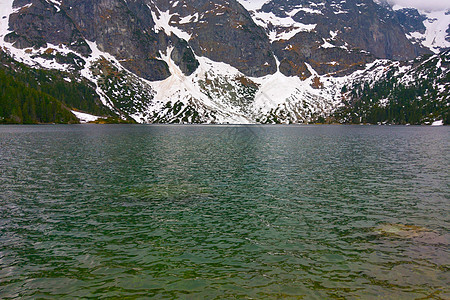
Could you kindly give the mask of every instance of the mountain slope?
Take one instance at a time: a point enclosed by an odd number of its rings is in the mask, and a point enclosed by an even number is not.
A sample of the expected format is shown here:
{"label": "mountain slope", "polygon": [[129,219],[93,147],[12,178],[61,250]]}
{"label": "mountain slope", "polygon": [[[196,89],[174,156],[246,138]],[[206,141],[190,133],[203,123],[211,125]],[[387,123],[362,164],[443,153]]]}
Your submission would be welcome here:
{"label": "mountain slope", "polygon": [[338,121],[344,123],[356,123],[423,124],[429,124],[436,120],[443,120],[445,124],[450,124],[449,106],[450,102],[450,49],[443,53],[418,59],[408,64],[404,64],[397,62],[381,61],[376,63],[368,70],[360,74],[347,86],[343,87],[343,106],[335,112],[335,116]]}
{"label": "mountain slope", "polygon": [[24,123],[28,124],[41,123],[78,123],[77,111],[82,111],[108,119],[108,122],[120,122],[117,110],[113,111],[102,104],[94,86],[91,82],[85,79],[81,79],[69,73],[56,70],[50,70],[31,68],[25,64],[17,62],[1,49],[0,50],[0,123]]}
{"label": "mountain slope", "polygon": [[270,42],[263,29],[257,26],[253,21],[249,13],[235,0],[221,0],[211,1],[207,0],[183,1],[154,0],[149,5],[154,11],[153,15],[159,25],[167,34],[173,33],[186,40],[198,56],[206,57],[214,61],[224,62],[238,69],[243,73],[249,76],[262,76],[274,73],[276,69],[275,60],[270,46]]}
{"label": "mountain slope", "polygon": [[450,48],[450,5],[447,10],[441,11],[420,11],[414,8],[407,8],[396,5],[393,8],[406,34],[406,37],[413,43],[429,49],[435,53],[438,53]]}
{"label": "mountain slope", "polygon": [[[443,50],[447,45],[440,42],[438,47],[428,43],[430,31],[427,23],[431,19],[413,10],[404,10],[367,0],[331,1],[309,0],[269,0],[265,1],[229,0],[208,1],[204,0],[98,0],[4,0],[0,5],[0,45],[11,58],[37,69],[48,69],[71,73],[76,82],[88,81],[97,98],[90,102],[100,109],[107,108],[109,115],[146,123],[301,123],[327,119],[341,106],[350,107],[347,96],[342,94],[342,88],[351,86],[363,76],[371,76],[368,70],[382,59],[388,59],[387,64],[404,63],[420,55]],[[95,109],[78,107],[59,98],[68,107],[95,114]],[[414,38],[415,32],[426,35],[425,39]],[[440,29],[447,19],[439,18]],[[449,85],[446,80],[432,85]],[[344,117],[339,120],[355,121]],[[430,103],[436,99],[426,98]],[[433,112],[435,117],[443,116]]]}

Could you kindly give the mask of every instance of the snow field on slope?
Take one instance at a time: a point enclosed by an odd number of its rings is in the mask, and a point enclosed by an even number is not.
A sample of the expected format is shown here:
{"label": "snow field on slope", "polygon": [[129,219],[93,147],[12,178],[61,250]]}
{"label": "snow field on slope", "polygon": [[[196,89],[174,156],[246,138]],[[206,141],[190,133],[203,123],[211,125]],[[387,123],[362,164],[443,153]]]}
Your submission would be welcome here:
{"label": "snow field on slope", "polygon": [[102,117],[92,115],[90,114],[80,112],[72,110],[70,111],[79,119],[80,123],[87,123],[92,122],[97,120]]}
{"label": "snow field on slope", "polygon": [[253,11],[261,9],[263,5],[271,1],[272,0],[238,0],[239,3],[243,6],[249,11]]}
{"label": "snow field on slope", "polygon": [[[427,18],[423,23],[426,29],[425,33],[415,32],[406,35],[410,40],[414,41],[418,41],[424,46],[436,53],[439,53],[443,49],[450,48],[450,41],[446,40],[447,35],[447,31],[449,27],[450,23],[450,3],[447,10],[433,11],[429,11],[418,9],[419,13]],[[408,7],[398,5],[394,5],[393,10],[398,10],[403,9]]]}

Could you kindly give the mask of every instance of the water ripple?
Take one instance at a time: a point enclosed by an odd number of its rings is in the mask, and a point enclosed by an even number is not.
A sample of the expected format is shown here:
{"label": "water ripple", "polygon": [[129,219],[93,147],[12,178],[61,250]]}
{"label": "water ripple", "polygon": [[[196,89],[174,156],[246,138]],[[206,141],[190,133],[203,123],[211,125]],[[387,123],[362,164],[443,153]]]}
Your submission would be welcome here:
{"label": "water ripple", "polygon": [[163,298],[354,298],[449,298],[449,142],[449,128],[414,127],[316,126],[102,126],[79,125],[75,126],[0,126],[0,246],[0,298],[148,297]]}

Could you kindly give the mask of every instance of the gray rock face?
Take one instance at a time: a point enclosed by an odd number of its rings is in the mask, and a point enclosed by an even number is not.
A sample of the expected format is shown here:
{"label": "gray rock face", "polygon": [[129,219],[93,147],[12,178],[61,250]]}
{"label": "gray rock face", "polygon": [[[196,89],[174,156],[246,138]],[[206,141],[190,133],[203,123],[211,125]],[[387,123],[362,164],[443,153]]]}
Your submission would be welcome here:
{"label": "gray rock face", "polygon": [[127,2],[119,0],[101,0],[97,1],[87,0],[64,0],[62,9],[66,10],[69,17],[78,27],[86,39],[97,42],[99,49],[115,56],[125,67],[139,76],[151,80],[160,80],[166,78],[170,75],[166,63],[159,59],[159,50],[167,48],[168,38],[163,32],[155,33],[153,29],[154,25],[150,11],[146,5],[139,5],[139,1],[131,1],[129,6]]}
{"label": "gray rock face", "polygon": [[198,68],[199,64],[198,60],[196,59],[194,54],[192,50],[186,41],[177,37],[173,35],[171,37],[174,42],[174,48],[171,54],[171,58],[180,68],[182,72],[186,75],[190,75]]}
{"label": "gray rock face", "polygon": [[64,11],[57,12],[55,7],[44,1],[29,0],[25,1],[23,0],[19,1],[15,0],[14,5],[18,7],[23,7],[19,12],[10,16],[10,29],[14,32],[6,36],[5,40],[14,44],[15,47],[20,48],[37,47],[35,48],[46,47],[48,42],[55,45],[63,44],[66,45],[71,49],[81,54],[86,55],[90,54],[91,50],[85,41],[83,36],[76,26],[68,17]]}
{"label": "gray rock face", "polygon": [[[10,17],[10,28],[13,32],[5,38],[17,48],[33,47],[38,48],[62,44],[85,57],[92,53],[87,41],[96,42],[99,49],[115,56],[125,68],[139,76],[152,81],[166,79],[170,74],[167,64],[161,58],[160,53],[165,53],[169,47],[174,47],[170,57],[180,68],[185,75],[191,75],[199,65],[195,55],[202,56],[234,66],[246,75],[258,77],[274,73],[277,69],[275,55],[279,59],[281,72],[286,75],[304,78],[311,76],[310,66],[320,74],[344,75],[377,58],[404,60],[414,58],[427,51],[412,43],[405,37],[405,32],[424,31],[423,18],[416,10],[407,9],[394,12],[388,6],[378,5],[371,0],[271,0],[260,9],[281,18],[290,18],[300,24],[315,24],[314,30],[300,32],[289,38],[271,42],[266,31],[277,30],[276,25],[269,25],[267,29],[256,25],[250,13],[235,0],[77,0],[61,0],[60,6],[46,0],[15,0],[14,6],[23,8]],[[164,29],[160,27],[161,22],[166,22]]]}
{"label": "gray rock face", "polygon": [[373,56],[367,53],[356,50],[349,50],[338,47],[322,47],[324,42],[317,33],[305,32],[300,32],[289,40],[284,40],[278,41],[273,44],[274,50],[277,56],[283,58],[280,65],[280,71],[287,76],[298,76],[303,79],[308,78],[311,74],[305,63],[309,64],[320,75],[331,73],[338,76],[342,75],[346,75],[364,66],[365,64],[374,60]]}
{"label": "gray rock face", "polygon": [[153,5],[160,11],[168,11],[172,16],[170,24],[191,35],[189,42],[196,55],[205,56],[215,61],[220,61],[230,64],[249,76],[262,76],[274,73],[276,69],[276,64],[269,40],[263,29],[257,26],[253,21],[249,13],[235,0],[221,0],[211,1],[207,0],[183,1],[156,0]]}
{"label": "gray rock face", "polygon": [[[449,23],[448,28],[446,31],[447,36],[446,37],[446,41],[449,41],[450,43],[450,25]],[[450,15],[450,9],[444,14],[449,15]]]}
{"label": "gray rock face", "polygon": [[[414,58],[420,54],[429,52],[417,46],[412,44],[406,37],[397,15],[387,7],[375,4],[372,0],[349,0],[345,1],[335,0],[326,1],[316,0],[272,0],[264,5],[260,11],[272,13],[281,18],[291,17],[295,22],[303,24],[315,24],[315,30],[308,32],[300,32],[288,40],[275,41],[273,45],[275,53],[281,61],[281,71],[287,75],[308,76],[309,72],[305,71],[304,63],[309,63],[320,74],[330,73],[343,74],[353,71],[358,67],[377,58],[384,58],[398,60],[406,60]],[[276,26],[268,29],[276,30]],[[324,45],[326,41],[328,46]]]}
{"label": "gray rock face", "polygon": [[36,47],[46,47],[48,43],[57,45],[62,44],[83,55],[88,55],[91,51],[85,40],[96,42],[99,49],[115,56],[126,68],[145,79],[156,80],[167,78],[170,74],[166,63],[159,59],[159,49],[166,49],[169,39],[163,32],[156,33],[153,29],[154,25],[150,11],[146,5],[139,5],[138,1],[130,1],[130,5],[120,0],[63,0],[60,7],[56,7],[52,4],[43,0],[16,1],[13,5],[20,7],[26,4],[31,4],[10,17],[10,29],[15,31],[7,36],[7,41],[12,42],[17,48]]}
{"label": "gray rock face", "polygon": [[447,35],[446,40],[450,42],[450,24],[448,28],[446,31]]}
{"label": "gray rock face", "polygon": [[[16,0],[15,7],[21,7],[27,4],[32,4],[29,8],[24,8],[10,17],[10,27],[14,32],[9,35],[7,40],[19,48],[36,47],[46,47],[47,43],[58,45],[62,44],[83,55],[89,55],[90,50],[85,40],[96,42],[99,49],[115,56],[128,69],[139,76],[151,80],[162,80],[170,75],[166,63],[160,60],[160,51],[165,52],[169,45],[173,45],[175,49],[172,54],[172,58],[180,67],[185,74],[189,75],[197,68],[198,64],[193,53],[192,48],[199,55],[206,56],[213,60],[226,62],[248,75],[255,76],[267,75],[276,71],[276,65],[269,41],[263,29],[256,25],[247,11],[235,1],[220,1],[220,3],[203,0],[195,1],[180,1],[174,6],[175,1],[161,0],[155,1],[137,0],[133,1],[113,0],[63,0],[59,8],[44,0]],[[169,37],[164,30],[156,29],[151,9],[158,18],[159,12],[168,10],[172,15],[171,24],[193,35],[188,44],[181,42],[180,38],[175,36]],[[181,17],[196,13],[200,17],[194,22],[177,23]]]}
{"label": "gray rock face", "polygon": [[426,19],[426,17],[419,14],[418,10],[416,9],[409,8],[406,8],[395,11],[396,17],[397,17],[399,22],[403,28],[405,32],[416,32],[425,33],[426,29],[426,28],[423,23]]}

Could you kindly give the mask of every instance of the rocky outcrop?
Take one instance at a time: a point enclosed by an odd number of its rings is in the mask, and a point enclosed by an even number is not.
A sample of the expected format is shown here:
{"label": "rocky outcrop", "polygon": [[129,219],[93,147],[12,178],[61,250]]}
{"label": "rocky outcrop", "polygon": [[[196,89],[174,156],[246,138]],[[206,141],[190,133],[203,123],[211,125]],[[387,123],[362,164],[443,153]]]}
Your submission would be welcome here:
{"label": "rocky outcrop", "polygon": [[409,8],[405,8],[395,11],[396,17],[397,17],[399,22],[403,28],[405,32],[409,33],[410,32],[416,32],[425,33],[426,29],[426,28],[423,22],[427,19],[425,16],[421,15],[420,14],[417,9]]}
{"label": "rocky outcrop", "polygon": [[[254,13],[255,17],[265,23],[267,32],[288,32],[303,27],[311,27],[315,29],[301,31],[290,37],[276,39],[273,44],[274,51],[281,62],[281,71],[286,75],[298,75],[302,77],[307,77],[311,74],[305,67],[305,63],[309,64],[320,74],[332,73],[345,75],[377,58],[400,60],[409,60],[429,51],[411,43],[405,35],[404,29],[398,20],[399,16],[388,6],[379,5],[370,0],[350,0],[346,1],[334,0],[329,1],[311,0],[272,0],[262,6],[261,10]],[[282,25],[273,24],[271,19],[264,20],[263,12],[267,15],[273,15],[281,20]],[[283,23],[291,23],[291,29]],[[411,25],[420,26],[416,24],[411,21]]]}
{"label": "rocky outcrop", "polygon": [[172,35],[171,38],[174,44],[174,48],[171,53],[171,58],[179,67],[184,74],[188,76],[192,74],[199,67],[199,63],[189,45],[185,40],[181,39],[174,35]]}
{"label": "rocky outcrop", "polygon": [[274,42],[273,46],[277,57],[283,58],[280,64],[280,71],[287,76],[298,76],[304,80],[312,75],[306,64],[309,64],[319,75],[332,74],[339,76],[347,75],[356,70],[364,67],[366,63],[373,61],[374,57],[368,53],[357,50],[349,50],[345,48],[328,46],[324,46],[324,42],[317,33],[305,32],[300,32],[289,40],[282,40]]}
{"label": "rocky outcrop", "polygon": [[12,43],[15,47],[20,49],[33,47],[37,48],[46,47],[48,43],[55,45],[62,44],[75,51],[83,55],[89,55],[91,50],[85,41],[82,33],[78,30],[77,25],[73,23],[65,12],[56,8],[45,1],[31,0],[16,0],[13,6],[22,8],[16,13],[11,15],[9,21],[9,27],[13,32],[4,37],[6,41]]}
{"label": "rocky outcrop", "polygon": [[[266,2],[258,12],[249,12],[236,0],[197,1],[179,0],[63,0],[59,1],[41,0],[14,0],[14,6],[20,9],[9,17],[10,32],[5,39],[18,48],[44,48],[50,45],[64,45],[81,56],[88,57],[92,51],[88,42],[95,42],[98,49],[111,54],[128,70],[139,76],[152,81],[163,80],[171,75],[167,64],[160,55],[167,54],[167,49],[172,48],[171,58],[186,76],[192,74],[200,64],[195,56],[203,56],[215,61],[227,63],[248,76],[259,77],[275,73],[277,69],[275,56],[280,62],[280,71],[285,75],[306,79],[316,72],[320,75],[329,74],[336,76],[348,74],[379,58],[398,60],[409,60],[429,51],[415,45],[405,36],[405,32],[425,32],[424,19],[415,9],[405,9],[394,11],[386,4],[380,5],[371,0],[274,0]],[[279,25],[273,19],[281,20]]]}
{"label": "rocky outcrop", "polygon": [[258,77],[274,73],[276,69],[276,64],[269,40],[263,29],[255,24],[250,15],[236,0],[227,1],[223,0],[211,1],[207,0],[185,1],[156,0],[154,3],[155,11],[163,12],[170,16],[170,25],[186,33],[189,37],[188,41],[196,55],[207,57],[215,61],[224,62],[235,67],[248,76]]}
{"label": "rocky outcrop", "polygon": [[378,58],[383,58],[401,60],[407,60],[417,57],[420,53],[420,49],[418,49],[406,38],[401,26],[394,12],[383,6],[378,5],[371,0],[349,0],[345,1],[335,0],[328,1],[312,0],[297,0],[293,1],[285,0],[273,0],[262,7],[262,11],[267,12],[271,12],[285,18],[290,11],[293,20],[299,23],[306,24],[317,24],[314,31],[322,38],[326,39],[330,37],[330,31],[337,33],[336,39],[347,43],[353,48],[358,48],[371,53]]}
{"label": "rocky outcrop", "polygon": [[139,2],[130,1],[130,6],[127,2],[119,0],[102,0],[98,1],[82,0],[64,0],[62,9],[66,10],[69,17],[80,29],[86,39],[96,42],[100,50],[107,52],[113,55],[127,68],[139,76],[151,80],[160,80],[166,78],[170,75],[166,63],[159,59],[159,50],[167,48],[168,38],[163,32],[155,32],[151,12],[146,5],[139,5]]}
{"label": "rocky outcrop", "polygon": [[47,42],[56,45],[61,44],[74,51],[85,56],[89,55],[91,51],[86,41],[96,42],[98,48],[113,55],[128,69],[137,75],[149,80],[160,80],[166,78],[170,75],[167,64],[159,58],[159,50],[167,48],[169,38],[162,32],[155,32],[151,13],[148,7],[137,1],[128,3],[120,0],[103,0],[99,1],[81,0],[65,0],[59,5],[42,0],[15,0],[14,7],[23,7],[18,12],[10,16],[9,26],[12,31],[5,39],[19,48],[36,47],[34,48],[47,47]]}
{"label": "rocky outcrop", "polygon": [[447,31],[446,29],[447,36],[446,37],[446,41],[450,42],[450,26],[449,24]]}
{"label": "rocky outcrop", "polygon": [[[172,58],[185,74],[190,75],[198,66],[194,53],[230,64],[249,76],[262,76],[276,72],[276,65],[269,41],[263,29],[256,25],[247,11],[235,1],[170,1],[165,0],[153,1],[138,0],[134,1],[110,0],[93,1],[89,0],[63,0],[60,5],[44,0],[16,0],[14,6],[24,7],[10,17],[10,28],[13,32],[8,35],[7,40],[19,48],[33,47],[37,48],[46,47],[48,43],[55,45],[64,45],[82,55],[87,56],[92,52],[85,40],[95,42],[100,50],[111,54],[121,61],[122,65],[137,75],[149,80],[159,80],[167,78],[170,74],[166,63],[160,59],[160,52],[165,52],[171,44],[174,48]],[[168,12],[171,25],[190,34],[191,38],[183,42],[183,36],[176,36],[157,26],[154,19],[161,16],[160,11]],[[197,15],[187,22],[180,21],[189,14]]]}

